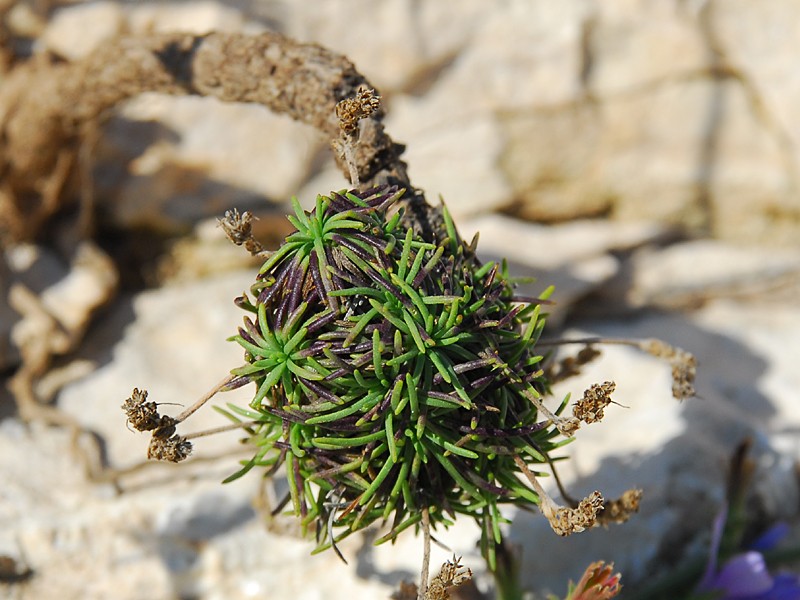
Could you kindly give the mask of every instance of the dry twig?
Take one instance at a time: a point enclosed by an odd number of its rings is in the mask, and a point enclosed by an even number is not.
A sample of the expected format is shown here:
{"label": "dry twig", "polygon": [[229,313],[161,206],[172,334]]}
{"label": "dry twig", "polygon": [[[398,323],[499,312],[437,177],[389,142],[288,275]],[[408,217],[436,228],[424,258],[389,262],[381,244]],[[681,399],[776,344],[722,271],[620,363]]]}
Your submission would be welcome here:
{"label": "dry twig", "polygon": [[[0,191],[0,203],[6,216],[2,225],[11,239],[29,239],[37,235],[44,223],[64,203],[67,178],[74,183],[76,155],[88,129],[121,102],[147,91],[169,94],[210,96],[226,102],[256,103],[319,129],[330,141],[338,140],[342,132],[335,108],[341,100],[358,96],[359,88],[373,89],[348,59],[314,44],[302,44],[275,33],[267,32],[254,36],[231,33],[187,34],[183,33],[119,38],[101,45],[83,60],[64,64],[43,64],[33,61],[13,70],[0,89],[0,122],[4,143],[0,151],[0,170],[4,177],[4,189]],[[392,141],[383,129],[381,108],[367,101],[358,104],[372,107],[372,113],[359,109],[358,145],[352,148],[353,163],[362,186],[389,183],[408,189],[409,220],[429,239],[436,233],[424,197],[412,189],[401,156],[404,147]],[[336,156],[343,173],[351,175],[343,155]]]}

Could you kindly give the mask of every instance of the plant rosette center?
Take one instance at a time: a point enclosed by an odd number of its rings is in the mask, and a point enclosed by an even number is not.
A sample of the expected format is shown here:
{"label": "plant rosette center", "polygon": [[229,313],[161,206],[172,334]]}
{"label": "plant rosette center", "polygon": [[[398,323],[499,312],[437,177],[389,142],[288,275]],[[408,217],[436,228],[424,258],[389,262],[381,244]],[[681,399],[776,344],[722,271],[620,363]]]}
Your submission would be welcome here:
{"label": "plant rosette center", "polygon": [[233,340],[244,348],[245,364],[233,371],[238,383],[254,382],[257,390],[248,408],[229,405],[231,419],[247,418],[257,423],[248,430],[255,453],[229,481],[258,466],[272,473],[284,465],[293,510],[306,528],[315,524],[319,551],[374,522],[388,522],[389,530],[378,542],[394,540],[400,532],[420,523],[422,509],[427,509],[432,526],[448,526],[458,514],[469,515],[482,526],[482,551],[493,568],[502,519],[500,504],[537,505],[541,497],[520,481],[519,459],[532,470],[549,461],[552,450],[565,443],[550,416],[537,409],[549,388],[535,346],[545,322],[539,306],[552,290],[548,289],[537,299],[518,299],[504,265],[479,262],[473,245],[462,242],[445,207],[441,209],[442,223],[432,242],[403,226],[403,210],[397,206],[402,192],[382,186],[362,192],[335,193],[317,198],[314,210],[306,212],[294,201],[295,215],[288,217],[296,229],[264,263],[252,288],[235,302],[249,313]]}

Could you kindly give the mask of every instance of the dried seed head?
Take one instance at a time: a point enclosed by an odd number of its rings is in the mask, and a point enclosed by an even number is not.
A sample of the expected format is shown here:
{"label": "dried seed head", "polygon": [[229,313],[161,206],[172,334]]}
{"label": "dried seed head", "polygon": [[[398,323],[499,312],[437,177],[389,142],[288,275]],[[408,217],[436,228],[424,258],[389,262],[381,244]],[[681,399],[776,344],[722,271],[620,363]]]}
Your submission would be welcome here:
{"label": "dried seed head", "polygon": [[471,569],[462,566],[460,562],[461,558],[454,556],[452,561],[448,560],[442,566],[438,574],[430,582],[425,595],[425,600],[449,600],[450,596],[448,592],[448,588],[459,586],[472,578],[472,574]]}
{"label": "dried seed head", "polygon": [[593,384],[590,388],[585,391],[582,399],[575,403],[573,407],[573,413],[574,417],[588,424],[601,421],[604,415],[604,410],[611,402],[610,394],[615,390],[615,383],[607,381],[602,384]]}
{"label": "dried seed head", "polygon": [[176,463],[184,460],[191,454],[192,448],[191,442],[177,434],[167,437],[160,437],[154,433],[148,448],[147,458],[152,459]]}
{"label": "dried seed head", "polygon": [[673,397],[681,401],[696,395],[694,385],[697,363],[696,358],[690,353],[680,348],[672,346],[661,340],[654,339],[640,341],[639,347],[653,356],[667,360],[671,364],[673,382],[672,389]]}
{"label": "dried seed head", "polygon": [[602,494],[598,491],[594,491],[588,497],[581,500],[577,508],[559,507],[554,514],[547,514],[551,511],[546,511],[545,515],[550,523],[552,529],[560,536],[565,536],[575,533],[581,532],[595,525],[598,513],[603,509],[603,504],[604,500]]}
{"label": "dried seed head", "polygon": [[438,575],[434,578],[443,582],[445,586],[457,586],[471,579],[472,575],[471,569],[460,564],[461,558],[454,555],[452,560],[446,561],[442,566]]}
{"label": "dried seed head", "polygon": [[696,395],[696,391],[694,385],[696,374],[696,360],[693,355],[686,353],[685,357],[680,361],[672,363],[672,376],[673,380],[672,391],[673,397],[681,401]]}
{"label": "dried seed head", "polygon": [[555,423],[556,426],[561,433],[566,436],[573,436],[579,429],[581,424],[580,419],[573,417],[559,417]]}
{"label": "dried seed head", "polygon": [[361,85],[355,98],[345,98],[337,104],[335,110],[339,123],[341,134],[340,139],[333,142],[333,146],[347,165],[351,182],[354,187],[358,188],[360,184],[359,170],[355,159],[356,151],[355,147],[358,139],[358,125],[359,121],[372,115],[380,107],[380,97],[375,90]]}
{"label": "dried seed head", "polygon": [[631,516],[639,510],[640,502],[643,495],[643,490],[634,488],[625,491],[620,498],[609,501],[604,504],[604,509],[599,513],[596,524],[606,526],[611,523],[621,524],[629,520]]}
{"label": "dried seed head", "polygon": [[256,219],[248,210],[240,214],[236,208],[227,211],[222,219],[218,219],[218,223],[230,241],[239,247],[243,245],[250,254],[254,255],[264,252],[264,247],[252,236],[252,222]]}
{"label": "dried seed head", "polygon": [[250,237],[252,230],[252,222],[253,216],[248,210],[241,214],[236,208],[226,211],[223,219],[218,219],[218,223],[228,237],[234,244],[239,245],[243,244]]}
{"label": "dried seed head", "polygon": [[161,423],[162,418],[157,409],[157,404],[151,401],[147,402],[148,391],[134,388],[131,397],[125,400],[121,408],[125,411],[128,423],[137,431],[150,431],[159,427]]}
{"label": "dried seed head", "polygon": [[362,85],[358,90],[357,94],[355,98],[345,98],[336,105],[336,114],[339,121],[342,132],[347,136],[351,136],[355,134],[357,130],[359,120],[366,118],[373,114],[380,107],[380,97],[375,90]]}

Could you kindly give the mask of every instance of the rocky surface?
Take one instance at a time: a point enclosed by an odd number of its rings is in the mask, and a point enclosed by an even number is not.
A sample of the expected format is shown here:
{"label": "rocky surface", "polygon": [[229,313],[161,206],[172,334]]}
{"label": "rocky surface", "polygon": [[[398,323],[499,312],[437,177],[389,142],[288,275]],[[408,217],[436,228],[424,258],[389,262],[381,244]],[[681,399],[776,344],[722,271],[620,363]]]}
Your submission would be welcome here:
{"label": "rocky surface", "polygon": [[[39,45],[70,57],[80,56],[114,33],[177,29],[204,32],[212,29],[256,32],[268,28],[345,53],[383,93],[390,112],[386,123],[395,138],[406,143],[412,181],[434,198],[442,194],[459,217],[503,209],[532,220],[557,221],[602,215],[624,220],[656,219],[726,239],[791,246],[800,234],[800,79],[793,64],[800,44],[796,3],[786,0],[767,0],[758,4],[713,0],[695,2],[614,0],[600,3],[572,0],[557,2],[518,0],[489,5],[478,0],[433,2],[390,0],[326,3],[323,8],[303,3],[199,0],[191,2],[128,3],[94,2],[61,8],[46,30]],[[121,222],[145,221],[165,212],[181,223],[202,217],[187,199],[198,194],[212,198],[206,217],[218,206],[259,197],[280,203],[332,164],[323,151],[326,142],[300,126],[249,107],[227,107],[186,97],[135,100],[112,119],[97,155],[99,184]],[[137,144],[123,143],[136,132]],[[337,189],[345,182],[334,176]]]}
{"label": "rocky surface", "polygon": [[[800,341],[800,218],[800,80],[794,64],[799,39],[797,6],[787,0],[721,1],[510,2],[377,0],[322,3],[193,0],[149,3],[92,2],[61,7],[38,44],[69,57],[82,56],[108,35],[157,29],[256,31],[271,28],[345,52],[385,95],[390,135],[406,144],[411,180],[433,199],[442,193],[467,239],[479,231],[483,258],[509,257],[513,274],[537,277],[530,290],[557,285],[548,336],[659,337],[698,356],[698,397],[681,404],[671,399],[669,366],[627,347],[611,346],[578,378],[556,387],[554,401],[611,378],[619,386],[603,423],[582,429],[560,474],[576,496],[598,489],[612,497],[635,485],[645,490],[641,513],[627,524],[558,539],[539,515],[509,513],[508,536],[523,548],[524,584],[561,594],[591,560],[612,560],[631,583],[681,556],[700,550],[724,494],[726,461],[744,437],[753,437],[757,462],[754,509],[769,519],[797,518],[800,495],[796,478]],[[222,244],[213,219],[232,206],[260,210],[260,236],[274,240],[287,232],[273,205],[298,192],[307,206],[315,194],[346,186],[316,133],[252,106],[227,106],[205,99],[144,96],[120,108],[106,125],[95,151],[94,182],[103,217],[117,228],[186,234],[162,265],[164,286],[114,298],[116,279],[103,261],[57,256],[43,245],[5,249],[0,266],[0,368],[8,375],[18,363],[21,338],[42,342],[60,377],[36,380],[45,398],[55,394],[59,411],[87,431],[75,439],[71,429],[22,422],[4,385],[0,392],[0,556],[11,560],[14,577],[0,570],[0,597],[106,599],[387,598],[400,582],[417,578],[422,543],[409,532],[394,546],[371,547],[369,536],[355,536],[341,546],[350,566],[328,553],[310,557],[311,543],[299,538],[291,519],[265,520],[258,510],[258,476],[220,485],[242,456],[235,433],[198,440],[196,457],[174,469],[159,464],[133,470],[145,457],[147,437],[126,430],[120,405],[134,386],[147,387],[155,401],[188,404],[223,377],[241,357],[227,341],[242,317],[230,300],[251,284],[253,262]],[[456,553],[474,570],[481,590],[489,587],[471,522],[436,535],[453,550],[434,549],[433,565]],[[88,476],[82,458],[91,453],[97,439],[107,468],[126,471],[115,487],[103,472]],[[40,297],[42,311],[22,318],[9,292],[19,283]],[[192,418],[192,430],[222,424],[222,416],[205,409]],[[686,241],[686,230],[709,233],[710,237]],[[221,398],[245,403],[247,389]]]}
{"label": "rocky surface", "polygon": [[[578,378],[556,387],[554,402],[567,393],[578,395],[592,383],[613,379],[619,387],[604,422],[581,430],[560,472],[572,493],[585,494],[596,488],[612,497],[635,485],[646,490],[641,513],[627,524],[558,539],[541,516],[509,512],[508,536],[523,547],[524,582],[533,589],[559,591],[593,559],[612,560],[631,581],[652,572],[664,552],[689,551],[701,541],[724,495],[726,460],[745,436],[754,437],[759,465],[757,502],[772,518],[792,518],[800,498],[793,468],[800,456],[795,433],[800,424],[796,405],[799,380],[795,365],[800,353],[800,313],[795,303],[764,295],[740,299],[718,297],[691,311],[574,321],[567,331],[550,330],[562,336],[658,337],[696,353],[699,361],[698,397],[680,404],[670,397],[670,367],[633,349],[611,346]],[[123,598],[326,598],[387,597],[402,579],[414,579],[419,564],[420,541],[409,533],[395,546],[370,547],[368,538],[356,535],[341,547],[351,565],[347,567],[330,553],[310,557],[311,543],[299,538],[290,518],[265,523],[255,509],[259,479],[254,474],[226,487],[218,483],[235,468],[239,447],[235,433],[197,441],[197,456],[179,467],[152,466],[121,478],[119,491],[109,484],[87,481],[67,432],[7,419],[0,425],[0,478],[7,482],[0,505],[1,551],[28,564],[35,575],[12,588],[19,598],[51,597],[57,589],[60,598]],[[103,440],[108,466],[124,470],[145,458],[146,436],[126,430],[120,404],[134,386],[146,386],[156,401],[188,404],[217,382],[241,358],[235,346],[224,341],[242,317],[230,299],[250,284],[254,271],[248,269],[170,285],[117,302],[89,334],[77,358],[97,365],[93,373],[61,390],[58,406]],[[513,256],[520,275],[540,274],[540,289],[549,275],[562,273],[582,283],[582,296],[611,284],[604,268],[570,270],[573,265],[603,265],[601,258],[614,249],[640,247],[643,256],[654,237],[653,229],[594,224],[548,229],[510,222],[501,227],[482,221],[487,258],[501,251]],[[481,588],[489,585],[475,546],[479,534],[471,523],[460,521],[454,529],[436,535],[474,569]],[[728,249],[707,266],[720,278],[751,279],[736,261],[737,249]],[[564,260],[544,265],[536,252],[520,250],[520,239],[573,248]],[[192,418],[191,431],[222,424],[223,418],[208,408]],[[219,400],[246,403],[248,389],[226,394]],[[444,560],[449,554],[437,548],[434,560]]]}

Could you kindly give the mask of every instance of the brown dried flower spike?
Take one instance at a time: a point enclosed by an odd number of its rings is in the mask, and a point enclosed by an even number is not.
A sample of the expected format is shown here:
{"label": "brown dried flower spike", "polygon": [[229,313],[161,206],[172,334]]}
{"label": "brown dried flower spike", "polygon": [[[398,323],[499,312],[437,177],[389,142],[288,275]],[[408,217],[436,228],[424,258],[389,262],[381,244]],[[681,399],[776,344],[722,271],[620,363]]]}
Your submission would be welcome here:
{"label": "brown dried flower spike", "polygon": [[340,152],[348,168],[351,184],[355,187],[359,187],[360,182],[356,156],[356,147],[359,132],[358,125],[360,120],[368,118],[380,109],[380,97],[375,90],[362,85],[358,90],[355,98],[345,98],[336,105],[335,110],[339,123],[341,136],[338,141],[333,142],[333,147]]}
{"label": "brown dried flower spike", "polygon": [[125,411],[129,425],[138,431],[151,431],[160,426],[162,417],[159,415],[156,402],[147,401],[148,391],[134,388],[131,397],[125,400],[121,408]]}
{"label": "brown dried flower spike", "polygon": [[639,348],[655,357],[666,359],[672,367],[672,393],[675,398],[681,401],[696,395],[694,384],[697,364],[696,358],[690,353],[680,348],[672,346],[658,339],[647,339],[639,343]]}
{"label": "brown dried flower spike", "polygon": [[252,234],[252,222],[255,218],[248,210],[240,214],[236,208],[226,211],[224,218],[218,220],[219,225],[223,230],[225,234],[231,242],[238,246],[244,246],[247,251],[252,255],[258,255],[266,251],[263,245],[254,238]]}
{"label": "brown dried flower spike", "polygon": [[[422,596],[424,600],[449,600],[451,597],[449,592],[451,588],[458,587],[472,578],[472,571],[467,567],[462,566],[460,557],[454,555],[452,560],[445,561],[438,574],[432,578]],[[392,600],[419,600],[419,590],[415,583],[401,582],[399,590],[392,595]]]}
{"label": "brown dried flower spike", "polygon": [[573,416],[585,423],[589,424],[601,421],[604,415],[604,410],[612,401],[610,396],[614,391],[617,385],[613,382],[608,381],[601,384],[594,384],[584,392],[583,398],[576,403],[573,408]]}
{"label": "brown dried flower spike", "polygon": [[372,115],[380,107],[380,97],[374,89],[363,86],[358,89],[356,98],[347,98],[339,102],[336,106],[336,114],[343,134],[347,136],[354,136],[357,131],[359,121]]}
{"label": "brown dried flower spike", "polygon": [[179,421],[174,418],[160,415],[155,402],[147,401],[148,391],[134,388],[131,397],[125,400],[121,408],[126,412],[128,424],[138,431],[153,431],[147,454],[148,459],[153,459],[179,463],[190,455],[193,445],[185,438],[175,433],[176,425]]}
{"label": "brown dried flower spike", "polygon": [[620,498],[605,502],[604,509],[598,514],[597,521],[598,525],[606,526],[612,523],[619,524],[626,522],[638,511],[643,493],[641,489],[634,488],[625,491]]}
{"label": "brown dried flower spike", "polygon": [[472,578],[472,571],[467,567],[463,567],[460,562],[461,558],[454,555],[452,561],[448,560],[442,566],[439,572],[430,582],[425,596],[426,600],[449,600],[450,596],[448,592],[448,588],[459,586]]}
{"label": "brown dried flower spike", "polygon": [[192,448],[192,444],[182,436],[175,434],[170,437],[158,437],[158,429],[153,435],[148,447],[147,458],[152,459],[176,463],[184,460],[191,454]]}

